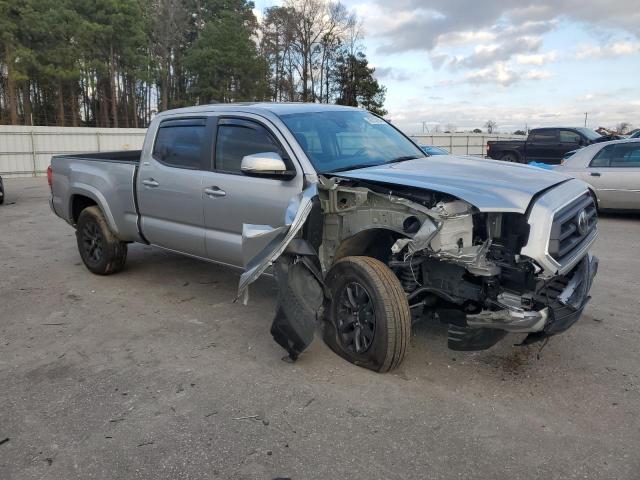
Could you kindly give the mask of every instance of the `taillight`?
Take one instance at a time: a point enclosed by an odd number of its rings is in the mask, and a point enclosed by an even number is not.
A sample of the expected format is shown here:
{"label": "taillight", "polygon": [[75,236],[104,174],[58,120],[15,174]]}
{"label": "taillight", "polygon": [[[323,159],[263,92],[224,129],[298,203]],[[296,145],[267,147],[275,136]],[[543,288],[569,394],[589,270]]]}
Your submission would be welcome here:
{"label": "taillight", "polygon": [[47,169],[47,179],[51,192],[52,190],[53,176],[52,167],[50,164]]}

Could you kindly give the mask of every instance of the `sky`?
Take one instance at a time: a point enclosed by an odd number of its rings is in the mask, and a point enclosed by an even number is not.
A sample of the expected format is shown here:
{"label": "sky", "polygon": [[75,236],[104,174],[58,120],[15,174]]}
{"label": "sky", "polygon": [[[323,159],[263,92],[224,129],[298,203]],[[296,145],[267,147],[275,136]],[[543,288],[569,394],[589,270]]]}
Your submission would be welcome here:
{"label": "sky", "polygon": [[[506,132],[541,126],[584,126],[586,111],[588,128],[614,127],[621,122],[628,122],[640,128],[640,0],[444,0],[341,0],[344,5],[356,12],[363,22],[365,52],[380,82],[387,87],[386,108],[392,121],[410,133],[419,133],[426,129],[454,127],[459,131],[482,127],[490,119],[497,123],[499,131]],[[258,18],[266,7],[281,4],[279,0],[255,0]]]}

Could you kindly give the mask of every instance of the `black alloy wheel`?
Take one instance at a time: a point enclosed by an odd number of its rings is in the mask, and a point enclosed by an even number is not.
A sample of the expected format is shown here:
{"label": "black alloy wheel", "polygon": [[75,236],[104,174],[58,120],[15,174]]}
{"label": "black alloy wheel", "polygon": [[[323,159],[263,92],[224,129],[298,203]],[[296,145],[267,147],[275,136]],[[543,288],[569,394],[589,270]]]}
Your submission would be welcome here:
{"label": "black alloy wheel", "polygon": [[83,225],[81,236],[82,238],[82,244],[88,260],[97,264],[101,262],[103,255],[103,244],[104,240],[99,227],[95,221],[89,221]]}
{"label": "black alloy wheel", "polygon": [[81,257],[85,265],[91,272],[101,275],[107,275],[121,271],[125,264],[127,255],[127,244],[117,238],[111,230],[100,208],[96,206],[91,206],[84,209],[79,215],[76,226],[77,245]]}
{"label": "black alloy wheel", "polygon": [[359,354],[365,353],[371,346],[374,339],[376,327],[376,318],[374,305],[369,294],[364,286],[357,282],[351,282],[346,284],[341,293],[340,302],[337,313],[337,319],[340,342],[345,349],[353,352]]}

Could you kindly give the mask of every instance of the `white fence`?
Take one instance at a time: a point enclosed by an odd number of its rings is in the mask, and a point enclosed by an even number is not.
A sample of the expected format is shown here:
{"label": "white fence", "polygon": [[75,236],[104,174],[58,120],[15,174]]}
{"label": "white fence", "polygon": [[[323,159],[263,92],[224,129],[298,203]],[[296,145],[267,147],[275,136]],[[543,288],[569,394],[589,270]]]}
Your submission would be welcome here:
{"label": "white fence", "polygon": [[525,136],[509,134],[484,134],[462,133],[456,133],[452,134],[415,135],[411,137],[418,143],[424,145],[431,145],[441,147],[453,154],[460,155],[471,155],[485,157],[487,141],[494,140],[525,140]]}
{"label": "white fence", "polygon": [[[52,155],[72,153],[93,152],[112,150],[136,150],[142,147],[146,129],[119,129],[99,128],[0,126],[0,175],[11,177],[44,175]],[[417,135],[413,137],[418,143],[442,147],[454,154],[485,156],[487,140],[523,139],[523,136],[503,134],[475,134],[457,133],[449,134]]]}
{"label": "white fence", "polygon": [[9,177],[32,176],[45,175],[52,155],[89,152],[96,152],[110,150],[132,150],[141,149],[147,129],[61,127],[0,126],[0,175]]}

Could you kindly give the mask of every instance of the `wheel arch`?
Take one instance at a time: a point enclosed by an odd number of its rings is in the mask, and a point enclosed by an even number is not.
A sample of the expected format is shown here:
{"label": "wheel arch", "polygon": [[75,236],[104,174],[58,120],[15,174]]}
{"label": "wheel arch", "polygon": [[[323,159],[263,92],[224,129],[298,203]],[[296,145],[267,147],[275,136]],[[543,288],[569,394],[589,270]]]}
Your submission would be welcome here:
{"label": "wheel arch", "polygon": [[119,233],[115,220],[107,202],[103,195],[96,188],[89,186],[84,187],[74,188],[69,198],[68,212],[72,225],[76,226],[79,215],[83,209],[93,205],[97,206],[103,213],[110,229],[117,236]]}
{"label": "wheel arch", "polygon": [[333,264],[342,258],[350,256],[366,256],[374,258],[386,263],[388,254],[393,244],[396,240],[404,235],[392,229],[382,227],[362,230],[351,236],[344,239],[340,242],[335,250],[331,263]]}

